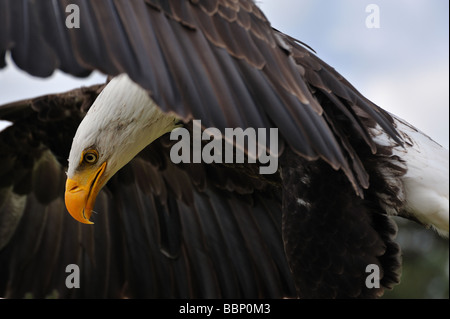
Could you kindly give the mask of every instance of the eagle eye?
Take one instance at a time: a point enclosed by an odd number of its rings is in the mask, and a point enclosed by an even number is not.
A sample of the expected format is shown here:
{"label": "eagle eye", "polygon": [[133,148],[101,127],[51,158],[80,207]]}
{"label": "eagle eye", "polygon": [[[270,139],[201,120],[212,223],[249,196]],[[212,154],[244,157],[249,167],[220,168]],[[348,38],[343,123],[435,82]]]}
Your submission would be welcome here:
{"label": "eagle eye", "polygon": [[91,164],[95,164],[98,160],[98,155],[97,151],[93,150],[88,150],[90,151],[86,151],[83,156],[83,161],[86,163]]}

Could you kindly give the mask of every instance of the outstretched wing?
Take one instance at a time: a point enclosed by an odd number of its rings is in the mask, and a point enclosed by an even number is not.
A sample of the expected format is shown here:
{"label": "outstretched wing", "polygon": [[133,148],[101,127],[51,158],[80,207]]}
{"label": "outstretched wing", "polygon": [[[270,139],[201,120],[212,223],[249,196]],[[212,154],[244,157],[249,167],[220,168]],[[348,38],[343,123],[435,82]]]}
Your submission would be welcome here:
{"label": "outstretched wing", "polygon": [[[367,127],[360,124],[367,119],[374,125],[378,124],[398,141],[391,117],[372,103],[365,99],[332,69],[293,39],[271,28],[265,16],[251,0],[214,0],[184,1],[174,0],[98,1],[21,1],[1,0],[0,5],[0,57],[10,50],[16,65],[34,75],[48,76],[57,68],[77,76],[85,76],[95,69],[110,75],[125,73],[147,90],[163,111],[173,111],[186,120],[200,119],[206,127],[218,127],[222,132],[225,127],[279,128],[281,139],[280,152],[286,143],[297,153],[309,159],[322,158],[336,169],[342,168],[360,195],[368,185],[368,178],[354,150],[346,144],[346,139],[333,123],[338,120],[322,108],[320,99],[326,98],[336,110],[358,128],[359,133],[373,151],[375,147],[368,135]],[[79,28],[67,28],[66,19],[79,12]],[[65,9],[70,4],[77,4],[79,11],[66,13]]]}

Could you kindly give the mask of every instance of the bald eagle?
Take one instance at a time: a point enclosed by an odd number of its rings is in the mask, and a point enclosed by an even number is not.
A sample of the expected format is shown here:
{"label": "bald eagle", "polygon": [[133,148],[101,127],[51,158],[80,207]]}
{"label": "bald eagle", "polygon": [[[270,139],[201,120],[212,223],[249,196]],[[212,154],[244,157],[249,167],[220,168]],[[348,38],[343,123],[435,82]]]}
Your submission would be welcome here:
{"label": "bald eagle", "polygon": [[[54,291],[61,297],[230,297],[375,298],[399,282],[401,266],[400,249],[394,239],[398,228],[391,217],[398,215],[435,229],[441,236],[448,236],[448,151],[415,128],[364,98],[354,87],[302,43],[272,28],[255,3],[249,0],[167,1],[5,1],[0,2],[0,67],[7,51],[18,66],[34,76],[48,77],[56,68],[76,76],[85,76],[96,69],[112,77],[107,84],[9,104],[0,108],[0,118],[15,123],[0,134],[0,294],[7,297],[44,296]],[[174,162],[172,133],[182,129],[195,136],[195,119],[202,120],[202,138],[183,144],[193,157],[211,139],[218,143],[209,149],[216,160]],[[80,289],[68,289],[64,271],[72,263],[81,269]],[[262,129],[253,140],[249,134],[242,139],[227,140],[223,134],[229,128]],[[274,154],[279,166],[274,174],[260,174],[263,154]],[[68,5],[75,5],[81,18],[79,27],[68,27],[65,12]],[[259,138],[276,128],[277,140]],[[371,268],[376,270],[375,282],[367,284]],[[234,161],[224,160],[221,156],[231,149]],[[244,155],[244,161],[236,161],[238,153]],[[65,210],[80,223],[68,219]]]}

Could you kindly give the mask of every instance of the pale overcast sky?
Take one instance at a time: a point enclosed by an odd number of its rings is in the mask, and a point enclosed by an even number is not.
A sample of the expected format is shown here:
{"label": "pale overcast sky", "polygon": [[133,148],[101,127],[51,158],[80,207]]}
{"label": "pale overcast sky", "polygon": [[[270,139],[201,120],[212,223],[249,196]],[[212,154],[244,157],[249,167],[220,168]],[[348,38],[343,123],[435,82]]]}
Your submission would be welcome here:
{"label": "pale overcast sky", "polygon": [[[449,2],[441,0],[335,0],[265,0],[257,2],[268,17],[274,27],[310,45],[317,53],[319,57],[332,66],[345,77],[362,93],[378,105],[415,125],[445,147],[449,144]],[[49,93],[60,92],[73,88],[103,81],[103,77],[97,74],[87,79],[75,80],[58,72],[55,76],[45,80],[32,78],[11,66],[0,71],[0,104],[25,98]],[[366,9],[369,4],[376,4],[380,11],[380,28],[367,28],[366,19],[369,14]]]}

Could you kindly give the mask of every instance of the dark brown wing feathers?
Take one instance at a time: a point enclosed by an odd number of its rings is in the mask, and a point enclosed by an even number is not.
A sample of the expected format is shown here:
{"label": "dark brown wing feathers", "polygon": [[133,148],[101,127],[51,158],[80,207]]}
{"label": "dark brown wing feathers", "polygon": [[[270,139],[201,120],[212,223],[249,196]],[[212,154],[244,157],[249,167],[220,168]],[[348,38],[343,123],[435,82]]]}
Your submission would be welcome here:
{"label": "dark brown wing feathers", "polygon": [[0,22],[3,28],[15,32],[2,32],[1,51],[11,50],[14,61],[22,68],[37,76],[48,76],[56,67],[80,77],[95,69],[113,75],[125,72],[150,92],[151,96],[164,111],[174,111],[186,119],[200,119],[205,127],[213,126],[222,130],[226,127],[279,127],[282,138],[295,151],[310,159],[322,158],[335,168],[343,169],[357,190],[367,186],[367,180],[355,178],[354,165],[348,160],[356,155],[343,145],[338,132],[333,130],[333,117],[322,117],[323,110],[315,95],[316,89],[325,92],[330,100],[353,122],[370,147],[374,148],[359,117],[367,117],[380,125],[395,138],[396,134],[390,116],[365,99],[337,73],[294,39],[272,29],[264,15],[252,1],[210,0],[206,1],[70,1],[80,7],[81,28],[67,29],[64,24],[66,15],[64,10],[69,1],[51,2],[40,4],[28,1],[2,1],[3,8],[18,19],[6,19]]}
{"label": "dark brown wing feathers", "polygon": [[[65,297],[282,297],[295,295],[292,277],[286,262],[281,235],[281,183],[279,175],[255,178],[255,166],[230,167],[219,165],[188,164],[176,166],[167,159],[171,142],[166,137],[156,141],[113,178],[97,200],[94,230],[78,224],[65,212],[63,200],[64,169],[72,138],[78,125],[100,88],[94,87],[10,104],[0,108],[0,118],[14,122],[13,126],[0,133],[0,226],[0,240],[0,296],[22,297],[27,293],[42,297],[54,291]],[[361,148],[375,152],[377,147],[370,137],[369,129],[378,125],[399,142],[390,115],[366,99],[334,70],[298,41],[272,28],[264,15],[251,0],[192,0],[98,1],[76,0],[52,1],[0,0],[0,68],[8,51],[18,66],[33,75],[47,77],[56,69],[78,76],[86,76],[96,69],[113,76],[124,72],[147,90],[163,111],[174,111],[188,123],[193,119],[200,119],[205,127],[279,128],[280,151],[289,148],[307,160],[321,159],[337,170],[341,169],[360,198],[369,184],[369,177],[359,155]],[[89,290],[69,290],[53,274],[60,272],[71,262],[83,268],[82,285],[91,285]],[[73,3],[80,8],[80,28],[67,28],[65,7]],[[27,145],[19,150],[16,145]]]}
{"label": "dark brown wing feathers", "polygon": [[[46,133],[57,127],[64,127],[83,117],[83,104],[95,97],[98,86],[38,99],[40,106],[33,108],[34,99],[15,104],[19,112],[29,117],[20,119],[13,106],[8,105],[0,110],[0,116],[13,120],[15,124],[0,133],[1,158],[2,168],[10,162],[8,171],[2,171],[0,193],[0,271],[0,295],[7,297],[44,297],[56,291],[59,297],[273,297],[294,296],[291,275],[284,256],[280,230],[281,217],[280,186],[279,181],[267,182],[243,178],[243,174],[252,174],[254,168],[243,166],[237,171],[221,165],[188,164],[174,165],[168,157],[172,143],[167,136],[153,143],[112,179],[98,197],[93,217],[95,228],[85,227],[71,218],[64,205],[65,160],[69,152],[58,147],[58,139],[66,137]],[[70,264],[78,264],[82,275],[80,284],[86,289],[74,290],[65,288],[65,267]],[[8,143],[19,145],[21,124],[27,122],[29,140],[22,144],[30,150],[31,145],[35,145],[31,153],[22,155],[16,151],[4,152]],[[55,113],[53,118],[48,109],[56,101],[66,106],[74,103],[64,117]],[[27,189],[21,189],[23,179],[27,180]],[[74,125],[70,134],[74,134],[78,125]],[[16,158],[27,155],[22,161]],[[10,175],[17,170],[20,175]]]}

